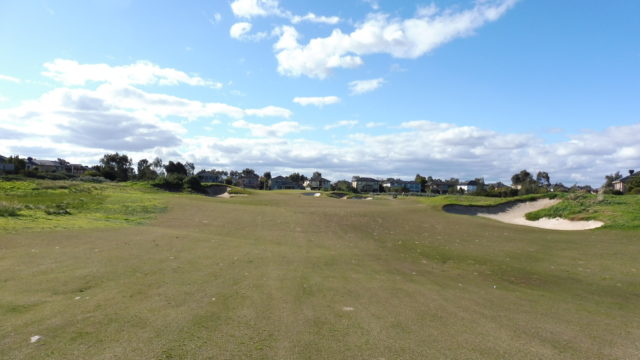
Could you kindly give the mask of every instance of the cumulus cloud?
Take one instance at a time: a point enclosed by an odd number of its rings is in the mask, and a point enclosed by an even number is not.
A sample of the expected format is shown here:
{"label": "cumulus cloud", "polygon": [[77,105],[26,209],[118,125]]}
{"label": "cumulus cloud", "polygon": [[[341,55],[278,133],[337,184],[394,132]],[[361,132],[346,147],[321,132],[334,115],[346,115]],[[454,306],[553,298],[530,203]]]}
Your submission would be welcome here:
{"label": "cumulus cloud", "polygon": [[320,107],[327,105],[334,104],[340,102],[340,98],[336,96],[327,96],[323,97],[295,97],[292,101],[296,103],[303,106],[312,105]]}
{"label": "cumulus cloud", "polygon": [[54,61],[45,63],[44,66],[47,69],[41,74],[67,85],[84,85],[89,82],[103,82],[121,85],[162,85],[166,86],[184,84],[194,86],[206,86],[216,88],[222,88],[222,83],[206,80],[198,76],[192,76],[182,71],[170,68],[163,68],[157,65],[147,61],[139,61],[129,65],[117,66],[113,66],[106,64],[81,64],[74,60],[60,59],[55,59]]}
{"label": "cumulus cloud", "polygon": [[362,80],[358,80],[350,82],[349,85],[350,93],[353,95],[359,95],[368,92],[372,91],[380,87],[384,82],[384,78],[374,78],[376,79]]}
{"label": "cumulus cloud", "polygon": [[281,8],[277,0],[234,0],[230,5],[233,13],[238,17],[249,19],[257,17],[276,16],[286,18],[295,24],[306,21],[315,23],[336,24],[342,20],[338,16],[320,16],[310,12],[305,15],[295,15],[288,11]]}
{"label": "cumulus cloud", "polygon": [[290,121],[279,122],[271,125],[266,125],[255,123],[251,123],[244,120],[239,120],[232,123],[232,127],[248,129],[252,136],[263,137],[281,137],[291,133],[296,133],[308,129],[308,128],[301,126],[298,122]]}
{"label": "cumulus cloud", "polygon": [[245,114],[250,116],[265,117],[280,117],[287,118],[291,117],[292,113],[290,110],[284,108],[273,106],[267,106],[262,108],[256,109],[248,109],[244,111]]}
{"label": "cumulus cloud", "polygon": [[266,38],[269,34],[265,32],[260,32],[252,34],[250,32],[252,28],[252,24],[245,22],[239,22],[232,25],[229,32],[231,37],[238,40],[248,40],[257,41]]}
{"label": "cumulus cloud", "polygon": [[368,128],[373,128],[378,127],[386,125],[385,124],[381,122],[368,122],[364,125]]}
{"label": "cumulus cloud", "polygon": [[342,120],[344,121],[339,121],[335,123],[324,126],[324,130],[328,130],[340,127],[347,127],[351,128],[358,124],[358,120]]}
{"label": "cumulus cloud", "polygon": [[278,71],[285,76],[299,76],[303,75],[314,78],[325,78],[335,68],[351,68],[359,66],[363,63],[362,56],[372,54],[389,54],[396,58],[416,58],[454,39],[470,35],[476,30],[488,22],[495,21],[514,5],[517,0],[486,0],[477,2],[473,8],[461,11],[449,10],[441,11],[434,6],[420,8],[413,18],[406,19],[392,18],[387,14],[379,13],[369,15],[365,21],[357,25],[354,31],[348,34],[344,33],[339,29],[335,29],[328,37],[311,39],[306,45],[298,42],[300,37],[296,29],[290,26],[283,26],[280,31],[280,39],[274,46],[278,63]]}

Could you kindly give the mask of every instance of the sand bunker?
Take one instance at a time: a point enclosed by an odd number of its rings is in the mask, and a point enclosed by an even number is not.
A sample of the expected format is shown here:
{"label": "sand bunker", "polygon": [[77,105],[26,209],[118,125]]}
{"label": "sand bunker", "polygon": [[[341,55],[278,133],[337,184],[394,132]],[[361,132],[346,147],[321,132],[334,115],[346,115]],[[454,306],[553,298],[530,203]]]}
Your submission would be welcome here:
{"label": "sand bunker", "polygon": [[443,210],[450,213],[464,215],[481,216],[512,224],[522,225],[555,230],[584,230],[597,228],[605,224],[599,221],[571,221],[566,219],[556,218],[545,218],[535,221],[530,221],[525,218],[525,214],[538,210],[552,206],[560,202],[560,200],[544,199],[527,202],[512,202],[490,207],[478,206],[450,205],[444,205]]}

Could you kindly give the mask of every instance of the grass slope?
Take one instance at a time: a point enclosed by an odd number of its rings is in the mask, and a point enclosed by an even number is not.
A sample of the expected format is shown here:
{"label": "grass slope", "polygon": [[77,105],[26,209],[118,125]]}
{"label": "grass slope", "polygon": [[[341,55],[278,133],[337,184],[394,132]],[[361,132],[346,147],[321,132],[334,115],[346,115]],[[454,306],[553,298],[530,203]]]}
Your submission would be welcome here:
{"label": "grass slope", "polygon": [[[138,224],[153,218],[159,213],[166,210],[166,199],[171,195],[159,190],[154,190],[146,184],[138,183],[116,184],[118,183],[99,184],[65,181],[37,180],[27,181],[0,181],[0,231],[5,232],[40,230],[108,227],[132,224]],[[13,211],[5,210],[4,215],[1,209],[12,209]]]}
{"label": "grass slope", "polygon": [[[416,199],[377,201],[348,201],[283,193],[256,192],[253,196],[223,199],[183,195],[165,197],[170,209],[145,225],[96,231],[89,229],[0,234],[0,359],[103,359],[126,358],[165,359],[426,359],[634,359],[640,352],[640,268],[637,261],[640,239],[637,233],[616,231],[560,232],[515,226],[476,218],[447,214]],[[44,337],[30,345],[30,336]]]}

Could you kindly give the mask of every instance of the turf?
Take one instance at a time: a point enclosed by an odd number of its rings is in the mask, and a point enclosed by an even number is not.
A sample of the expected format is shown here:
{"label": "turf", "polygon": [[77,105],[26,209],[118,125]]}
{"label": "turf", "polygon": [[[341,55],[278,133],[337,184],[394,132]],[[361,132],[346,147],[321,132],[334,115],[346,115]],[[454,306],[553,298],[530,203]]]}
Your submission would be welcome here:
{"label": "turf", "polygon": [[[224,199],[182,194],[162,197],[169,209],[144,225],[94,229],[39,231],[0,234],[0,358],[5,359],[423,359],[629,359],[640,354],[640,279],[637,258],[640,248],[638,232],[607,230],[576,232],[561,232],[508,225],[486,219],[447,214],[417,199],[358,201],[306,196],[287,192],[253,192],[250,196]],[[30,336],[43,336],[37,343],[29,343]]]}

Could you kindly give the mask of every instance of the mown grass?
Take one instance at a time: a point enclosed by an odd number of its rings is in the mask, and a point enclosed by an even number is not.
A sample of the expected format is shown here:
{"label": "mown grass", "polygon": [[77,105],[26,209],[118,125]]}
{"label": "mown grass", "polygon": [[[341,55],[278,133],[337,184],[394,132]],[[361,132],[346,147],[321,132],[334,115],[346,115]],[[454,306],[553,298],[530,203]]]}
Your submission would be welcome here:
{"label": "mown grass", "polygon": [[537,220],[544,217],[553,218],[564,218],[572,220],[598,220],[605,223],[604,228],[617,229],[636,230],[640,229],[640,195],[626,195],[622,196],[614,195],[605,195],[600,198],[596,195],[590,194],[564,194],[560,203],[551,207],[526,214],[527,219],[532,220]]}
{"label": "mown grass", "polygon": [[166,209],[166,194],[142,184],[98,184],[67,181],[29,180],[27,181],[0,181],[0,231],[13,232],[17,231],[86,228],[113,226],[144,223]]}
{"label": "mown grass", "polygon": [[[470,217],[452,216],[413,197],[397,201],[341,201],[325,197],[301,196],[298,192],[254,192],[252,196],[222,199],[182,194],[168,196],[169,210],[143,226],[114,228],[103,231],[84,229],[8,234],[0,234],[0,358],[5,359],[551,359],[634,359],[640,351],[640,282],[637,255],[640,250],[640,236],[633,232],[611,231],[565,232],[528,228]],[[43,336],[37,343],[29,343],[30,336]]]}
{"label": "mown grass", "polygon": [[419,198],[423,203],[436,208],[440,208],[445,205],[464,205],[487,206],[493,206],[502,204],[507,202],[518,201],[530,201],[547,197],[556,197],[552,194],[532,194],[530,195],[502,198],[481,196],[461,195],[446,195],[440,196]]}

